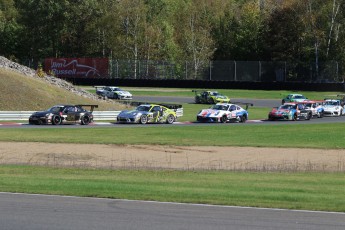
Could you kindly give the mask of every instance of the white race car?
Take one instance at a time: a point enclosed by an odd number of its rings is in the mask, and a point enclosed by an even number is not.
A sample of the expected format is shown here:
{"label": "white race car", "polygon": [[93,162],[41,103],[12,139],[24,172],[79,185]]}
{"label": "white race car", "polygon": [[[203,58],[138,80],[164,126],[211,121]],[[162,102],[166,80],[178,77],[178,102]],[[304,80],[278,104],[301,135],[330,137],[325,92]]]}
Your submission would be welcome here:
{"label": "white race car", "polygon": [[305,107],[305,110],[308,110],[312,112],[312,116],[314,117],[321,118],[324,116],[324,101],[315,101],[307,100],[309,101],[304,101],[303,103]]}
{"label": "white race car", "polygon": [[324,106],[324,115],[327,116],[341,116],[345,114],[345,110],[344,105],[342,101],[343,100],[337,99],[326,99],[323,108]]}
{"label": "white race car", "polygon": [[127,91],[125,91],[118,87],[112,86],[95,86],[96,90],[96,94],[101,96],[113,99],[117,99],[126,100],[126,99],[131,100],[132,98],[132,94]]}
{"label": "white race car", "polygon": [[[218,122],[225,123],[229,121],[230,122],[236,122],[236,121],[245,123],[248,118],[248,114],[247,110],[244,109],[238,105],[234,104],[224,103],[219,103],[215,105],[214,105],[209,109],[204,109],[200,111],[197,115],[197,121],[202,122]],[[246,103],[247,107],[250,103]]]}

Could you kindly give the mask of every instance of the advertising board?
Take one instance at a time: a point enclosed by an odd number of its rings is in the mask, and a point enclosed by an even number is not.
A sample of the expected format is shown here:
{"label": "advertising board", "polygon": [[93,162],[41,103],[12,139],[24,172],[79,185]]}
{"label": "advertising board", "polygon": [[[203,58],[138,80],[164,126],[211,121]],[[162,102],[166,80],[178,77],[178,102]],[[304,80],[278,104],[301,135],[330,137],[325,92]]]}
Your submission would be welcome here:
{"label": "advertising board", "polygon": [[107,58],[47,58],[45,60],[44,69],[46,73],[52,72],[56,77],[71,78],[100,78],[109,77],[109,62]]}

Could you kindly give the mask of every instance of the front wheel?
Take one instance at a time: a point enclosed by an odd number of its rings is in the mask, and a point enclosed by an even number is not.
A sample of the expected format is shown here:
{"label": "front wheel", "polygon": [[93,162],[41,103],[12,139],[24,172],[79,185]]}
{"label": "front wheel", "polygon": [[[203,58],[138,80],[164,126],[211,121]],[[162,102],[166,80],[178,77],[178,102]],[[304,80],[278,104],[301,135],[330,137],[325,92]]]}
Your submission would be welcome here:
{"label": "front wheel", "polygon": [[214,104],[214,100],[212,98],[208,98],[207,101],[209,104]]}
{"label": "front wheel", "polygon": [[60,116],[56,115],[55,114],[52,118],[52,124],[55,125],[60,125],[62,120]]}
{"label": "front wheel", "polygon": [[146,124],[148,120],[147,115],[143,115],[140,117],[140,121],[138,121],[142,124]]}
{"label": "front wheel", "polygon": [[221,117],[221,123],[226,123],[227,121],[227,117],[228,116],[224,115]]}
{"label": "front wheel", "polygon": [[310,120],[312,117],[312,113],[308,113],[307,116],[306,120]]}
{"label": "front wheel", "polygon": [[174,115],[170,114],[171,115],[168,115],[166,122],[168,124],[172,124],[175,120],[175,119]]}
{"label": "front wheel", "polygon": [[245,123],[247,119],[247,117],[243,115],[242,117],[241,115],[240,121],[241,123]]}
{"label": "front wheel", "polygon": [[292,120],[295,121],[297,121],[297,116],[296,112],[293,116]]}

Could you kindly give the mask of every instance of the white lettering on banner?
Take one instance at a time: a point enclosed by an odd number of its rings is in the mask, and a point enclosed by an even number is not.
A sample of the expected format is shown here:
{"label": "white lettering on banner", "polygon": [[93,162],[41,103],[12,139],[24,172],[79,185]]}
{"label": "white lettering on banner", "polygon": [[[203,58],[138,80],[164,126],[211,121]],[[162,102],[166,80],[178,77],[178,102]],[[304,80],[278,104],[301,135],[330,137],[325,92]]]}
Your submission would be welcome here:
{"label": "white lettering on banner", "polygon": [[[57,62],[53,61],[51,65],[51,70],[53,71],[55,75],[77,75],[75,74],[87,76],[91,75],[91,76],[95,75],[100,76],[99,71],[95,68],[91,66],[80,64],[79,64],[77,60],[73,60],[68,63],[67,62],[66,60],[62,59],[61,62]],[[69,68],[67,67],[72,66],[74,67],[73,70],[69,69],[60,69],[63,68]]]}
{"label": "white lettering on banner", "polygon": [[70,70],[62,70],[52,69],[53,73],[56,75],[75,75],[76,73],[76,69]]}

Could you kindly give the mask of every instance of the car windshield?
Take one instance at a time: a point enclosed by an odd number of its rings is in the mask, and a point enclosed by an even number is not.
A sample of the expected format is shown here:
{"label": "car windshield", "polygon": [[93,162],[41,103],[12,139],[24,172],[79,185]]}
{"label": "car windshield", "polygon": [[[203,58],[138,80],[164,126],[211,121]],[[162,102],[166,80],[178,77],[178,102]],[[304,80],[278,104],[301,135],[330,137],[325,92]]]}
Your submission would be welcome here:
{"label": "car windshield", "polygon": [[210,94],[213,96],[220,96],[222,95],[217,92],[211,92]]}
{"label": "car windshield", "polygon": [[217,110],[228,110],[229,107],[225,105],[214,105],[210,108],[212,109]]}
{"label": "car windshield", "polygon": [[151,106],[139,106],[135,109],[138,111],[149,111],[150,107]]}
{"label": "car windshield", "polygon": [[302,95],[297,95],[293,98],[298,99],[307,99]]}
{"label": "car windshield", "polygon": [[53,113],[56,112],[60,112],[60,111],[62,107],[59,107],[55,106],[50,108],[49,107],[48,111]]}
{"label": "car windshield", "polygon": [[296,105],[283,105],[278,108],[280,109],[287,109],[288,110],[294,108],[292,107]]}
{"label": "car windshield", "polygon": [[338,101],[326,101],[325,104],[326,105],[336,106],[340,104],[339,103]]}

